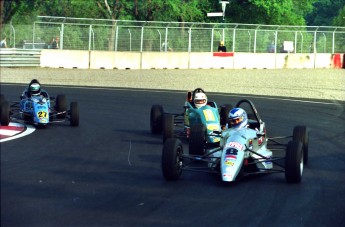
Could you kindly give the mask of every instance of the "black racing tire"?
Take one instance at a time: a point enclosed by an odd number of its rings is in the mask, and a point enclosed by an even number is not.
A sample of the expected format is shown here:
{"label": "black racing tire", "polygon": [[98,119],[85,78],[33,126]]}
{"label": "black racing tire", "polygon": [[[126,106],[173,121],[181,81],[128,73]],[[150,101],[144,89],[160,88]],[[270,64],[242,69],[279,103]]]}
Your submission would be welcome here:
{"label": "black racing tire", "polygon": [[[58,95],[56,98],[55,106],[55,110],[58,112],[66,112],[67,114],[67,99],[65,95]],[[59,119],[63,119],[66,118],[66,114],[61,114],[57,115],[58,120]]]}
{"label": "black racing tire", "polygon": [[189,145],[189,154],[192,155],[204,155],[205,151],[206,137],[206,126],[202,124],[195,124],[197,125],[193,125],[190,130]]}
{"label": "black racing tire", "polygon": [[174,136],[174,116],[170,114],[164,114],[163,117],[163,144],[167,139],[175,137]]}
{"label": "black racing tire", "polygon": [[304,164],[307,164],[308,162],[309,150],[308,152],[309,146],[309,131],[306,126],[295,126],[293,132],[293,140],[297,140],[301,142],[303,146],[303,156]]}
{"label": "black racing tire", "polygon": [[160,134],[162,131],[163,127],[162,123],[163,125],[163,115],[164,111],[162,106],[160,105],[152,105],[150,115],[150,123],[151,133],[154,134]]}
{"label": "black racing tire", "polygon": [[233,107],[233,106],[229,104],[225,104],[227,105],[221,106],[220,113],[220,124],[221,126],[225,126],[228,122],[229,118],[228,117],[229,113]]}
{"label": "black racing tire", "polygon": [[0,117],[0,122],[2,126],[8,126],[10,122],[10,107],[9,103],[5,100],[0,103],[0,112],[1,116]]}
{"label": "black racing tire", "polygon": [[163,146],[162,155],[162,171],[164,178],[168,181],[174,181],[178,180],[182,173],[182,166],[183,156],[182,158],[183,152],[183,148],[182,144],[180,140],[176,138],[170,138],[165,141],[165,142]]}
{"label": "black racing tire", "polygon": [[73,127],[79,126],[79,112],[78,103],[76,102],[71,102],[70,107],[70,126],[74,126]]}
{"label": "black racing tire", "polygon": [[302,146],[303,146],[301,142],[297,140],[293,140],[288,143],[286,152],[285,163],[285,178],[288,183],[300,183],[302,178],[303,170],[303,151]]}

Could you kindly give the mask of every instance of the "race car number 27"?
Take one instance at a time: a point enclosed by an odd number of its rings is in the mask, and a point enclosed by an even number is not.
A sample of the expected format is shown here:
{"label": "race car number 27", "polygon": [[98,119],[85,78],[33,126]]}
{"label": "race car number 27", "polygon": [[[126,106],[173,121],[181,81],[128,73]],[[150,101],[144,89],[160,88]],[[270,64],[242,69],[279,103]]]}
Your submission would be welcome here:
{"label": "race car number 27", "polygon": [[40,110],[37,114],[38,118],[47,118],[47,112],[41,111]]}

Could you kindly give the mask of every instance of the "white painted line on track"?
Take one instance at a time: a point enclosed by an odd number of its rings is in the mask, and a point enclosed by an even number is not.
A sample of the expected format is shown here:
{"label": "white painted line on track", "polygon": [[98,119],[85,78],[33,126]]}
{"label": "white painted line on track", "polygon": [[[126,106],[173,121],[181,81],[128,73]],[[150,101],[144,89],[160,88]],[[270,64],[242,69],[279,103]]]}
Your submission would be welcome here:
{"label": "white painted line on track", "polygon": [[36,128],[30,125],[26,125],[18,123],[12,122],[10,122],[9,126],[20,127],[25,128],[22,132],[17,130],[10,130],[2,129],[0,130],[0,134],[4,135],[8,135],[9,137],[4,138],[0,139],[0,143],[3,142],[11,140],[18,139],[18,138],[26,136],[34,132]]}

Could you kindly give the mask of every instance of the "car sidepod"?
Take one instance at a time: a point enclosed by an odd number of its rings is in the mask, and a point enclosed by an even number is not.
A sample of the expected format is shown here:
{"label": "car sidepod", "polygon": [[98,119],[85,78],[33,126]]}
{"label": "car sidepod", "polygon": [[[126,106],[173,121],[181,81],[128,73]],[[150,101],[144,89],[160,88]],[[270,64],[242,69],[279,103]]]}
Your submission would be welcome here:
{"label": "car sidepod", "polygon": [[210,135],[214,131],[219,131],[221,130],[220,121],[220,116],[217,108],[214,108],[209,106],[205,106],[203,107],[198,109],[194,109],[190,110],[189,115],[189,122],[191,127],[198,124],[202,124],[206,126],[206,133],[207,137],[206,138],[208,143],[216,143],[220,141],[219,137],[217,137]]}

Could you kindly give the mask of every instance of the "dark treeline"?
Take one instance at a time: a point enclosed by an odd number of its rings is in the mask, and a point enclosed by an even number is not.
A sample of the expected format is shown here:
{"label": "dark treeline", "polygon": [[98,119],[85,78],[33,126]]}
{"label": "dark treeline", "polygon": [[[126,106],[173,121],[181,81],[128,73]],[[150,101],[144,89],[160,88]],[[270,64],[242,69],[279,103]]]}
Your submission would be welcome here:
{"label": "dark treeline", "polygon": [[[7,24],[11,22],[14,24],[32,24],[33,21],[37,20],[37,16],[49,16],[83,18],[111,19],[122,20],[157,21],[192,22],[222,22],[223,17],[207,17],[207,13],[212,12],[222,12],[222,6],[218,0],[24,0],[1,0],[1,19],[0,24]],[[236,0],[230,0],[226,6],[224,22],[231,23],[261,24],[280,25],[303,25],[324,26],[345,26],[345,0]]]}

